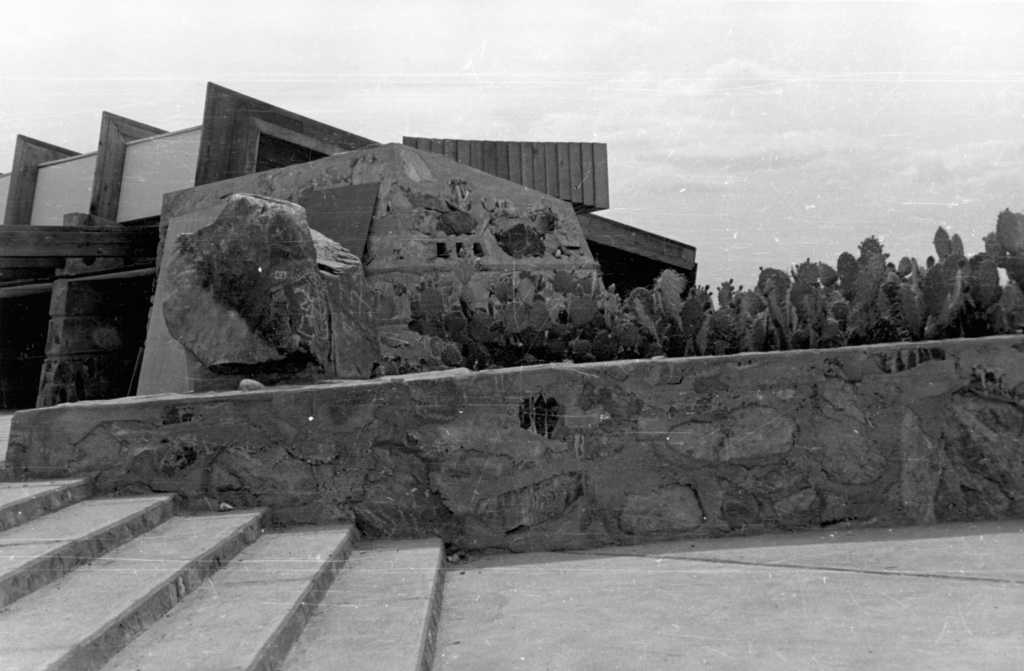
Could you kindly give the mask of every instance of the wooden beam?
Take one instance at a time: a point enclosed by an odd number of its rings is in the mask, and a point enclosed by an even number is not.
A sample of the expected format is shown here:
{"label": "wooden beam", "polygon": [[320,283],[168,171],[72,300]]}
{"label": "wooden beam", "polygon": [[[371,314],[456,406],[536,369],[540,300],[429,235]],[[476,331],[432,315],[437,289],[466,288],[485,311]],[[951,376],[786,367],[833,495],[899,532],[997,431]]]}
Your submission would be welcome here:
{"label": "wooden beam", "polygon": [[559,198],[559,182],[560,178],[558,160],[557,144],[552,142],[544,143],[545,150],[545,154],[544,158],[546,174],[546,185],[544,189],[538,189],[556,198]]}
{"label": "wooden beam", "polygon": [[482,166],[480,169],[492,175],[497,175],[496,160],[496,143],[493,141],[482,141]]}
{"label": "wooden beam", "polygon": [[195,182],[197,186],[244,175],[250,145],[258,139],[258,133],[254,132],[250,119],[256,118],[346,151],[374,145],[373,141],[241,94],[212,83],[208,83]]}
{"label": "wooden beam", "polygon": [[2,224],[8,226],[29,226],[31,222],[38,172],[40,164],[59,159],[79,155],[76,152],[20,135],[17,135],[12,170],[10,177],[6,206]]}
{"label": "wooden beam", "polygon": [[526,187],[530,188],[534,188],[534,164],[533,143],[527,142],[520,143],[522,170],[521,168],[522,179],[521,184]]}
{"label": "wooden beam", "polygon": [[4,257],[29,257],[33,258],[62,256],[71,257],[155,257],[158,237],[158,226],[123,227],[62,227],[40,226],[28,227],[16,226],[0,228],[0,253]]}
{"label": "wooden beam", "polygon": [[0,256],[0,269],[8,270],[11,269],[48,269],[63,268],[65,264],[65,257],[16,257]]}
{"label": "wooden beam", "polygon": [[101,118],[101,126],[89,210],[89,214],[116,222],[123,178],[127,142],[162,134],[166,131],[150,126],[104,111]]}
{"label": "wooden beam", "polygon": [[104,227],[115,227],[121,225],[114,220],[107,219],[86,213],[71,212],[63,215],[62,226],[86,226],[93,227],[97,226]]}
{"label": "wooden beam", "polygon": [[584,204],[583,189],[583,173],[582,150],[580,143],[569,143],[570,194],[570,202]]}
{"label": "wooden beam", "polygon": [[509,179],[510,170],[509,161],[509,142],[495,142],[496,154],[496,171],[494,174],[503,179]]}
{"label": "wooden beam", "polygon": [[[59,281],[97,281],[134,278],[155,275],[155,267],[145,267],[81,277],[61,277]],[[57,281],[42,282],[4,287],[0,287],[0,298],[9,298],[37,294],[47,294],[51,293]]]}
{"label": "wooden beam", "polygon": [[547,148],[545,143],[535,142],[532,145],[533,167],[533,183],[531,188],[543,192],[547,193],[547,180],[546,167],[547,163],[546,154]]}
{"label": "wooden beam", "polygon": [[558,190],[549,194],[567,201],[571,200],[571,185],[570,166],[569,147],[568,143],[560,142],[556,144],[558,181]]}
{"label": "wooden beam", "polygon": [[28,281],[47,281],[52,278],[55,272],[56,268],[0,268],[0,286],[9,284],[13,282],[22,284]]}
{"label": "wooden beam", "polygon": [[513,182],[519,184],[523,184],[522,172],[521,143],[516,142],[507,143],[508,151],[508,179]]}
{"label": "wooden beam", "polygon": [[595,191],[594,206],[598,209],[606,209],[610,208],[609,191],[607,144],[594,143],[592,147],[593,148],[594,170],[594,180]]}
{"label": "wooden beam", "polygon": [[482,170],[483,168],[483,149],[481,141],[470,141],[470,161],[469,165],[474,168]]}
{"label": "wooden beam", "polygon": [[458,142],[453,139],[444,139],[444,156],[449,159],[454,161],[458,161]]}
{"label": "wooden beam", "polygon": [[606,218],[590,214],[577,214],[577,218],[581,225],[585,238],[589,241],[623,250],[661,262],[690,272],[695,269],[695,247],[673,240]]}
{"label": "wooden beam", "polygon": [[582,143],[581,148],[581,152],[583,176],[583,205],[590,207],[595,206],[595,189],[594,160],[593,147],[592,143]]}

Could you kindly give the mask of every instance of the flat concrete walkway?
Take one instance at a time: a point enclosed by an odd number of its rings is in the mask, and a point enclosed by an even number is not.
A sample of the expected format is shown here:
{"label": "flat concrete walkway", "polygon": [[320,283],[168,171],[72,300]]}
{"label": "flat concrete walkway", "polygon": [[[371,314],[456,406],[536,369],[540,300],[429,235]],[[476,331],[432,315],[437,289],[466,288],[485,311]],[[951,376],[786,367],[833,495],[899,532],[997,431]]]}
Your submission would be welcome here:
{"label": "flat concrete walkway", "polygon": [[1024,668],[1024,520],[896,529],[850,530],[683,542],[569,553],[536,553],[483,558],[448,567],[434,671],[470,669],[564,669],[573,671],[627,669],[1009,669]]}

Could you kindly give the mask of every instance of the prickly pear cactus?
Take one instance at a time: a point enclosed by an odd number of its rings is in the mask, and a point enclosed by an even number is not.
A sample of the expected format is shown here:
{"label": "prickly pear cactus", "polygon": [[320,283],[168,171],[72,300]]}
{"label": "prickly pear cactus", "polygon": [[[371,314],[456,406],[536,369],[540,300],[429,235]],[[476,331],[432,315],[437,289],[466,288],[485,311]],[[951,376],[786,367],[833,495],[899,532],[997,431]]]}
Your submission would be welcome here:
{"label": "prickly pear cactus", "polygon": [[[407,293],[381,297],[392,323],[407,317],[409,329],[421,340],[410,350],[421,363],[385,363],[385,373],[455,365],[479,368],[568,360],[582,362],[662,355],[685,356],[826,347],[1019,332],[1024,326],[1024,215],[1003,211],[998,217],[995,230],[985,238],[985,252],[966,258],[961,238],[939,227],[934,240],[937,259],[930,256],[925,267],[909,256],[892,265],[879,240],[871,236],[858,245],[858,254],[841,253],[835,265],[807,260],[786,271],[762,267],[753,290],[737,289],[731,279],[716,290],[717,309],[709,286],[690,287],[686,277],[673,271],[663,272],[650,288],[637,288],[624,297],[603,287],[597,278],[560,271],[548,274],[515,273],[486,285],[477,279],[472,266],[458,277],[457,291],[444,290],[427,279],[409,287]],[[1004,268],[1011,282],[1000,287],[1000,268]]]}
{"label": "prickly pear cactus", "polygon": [[936,232],[933,242],[939,262],[943,261],[953,253],[953,246],[948,233],[941,225]]}

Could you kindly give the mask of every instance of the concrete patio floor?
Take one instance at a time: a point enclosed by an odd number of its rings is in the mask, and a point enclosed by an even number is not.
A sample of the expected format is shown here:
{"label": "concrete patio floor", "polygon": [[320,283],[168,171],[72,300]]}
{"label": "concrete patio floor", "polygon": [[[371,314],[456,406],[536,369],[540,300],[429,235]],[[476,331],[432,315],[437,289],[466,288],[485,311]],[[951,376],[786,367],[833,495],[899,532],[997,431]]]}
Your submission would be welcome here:
{"label": "concrete patio floor", "polygon": [[572,671],[626,669],[1024,669],[1024,520],[892,529],[833,530],[807,533],[679,542],[578,552],[501,555],[472,560],[448,568],[434,670],[438,671],[470,669],[563,669]]}

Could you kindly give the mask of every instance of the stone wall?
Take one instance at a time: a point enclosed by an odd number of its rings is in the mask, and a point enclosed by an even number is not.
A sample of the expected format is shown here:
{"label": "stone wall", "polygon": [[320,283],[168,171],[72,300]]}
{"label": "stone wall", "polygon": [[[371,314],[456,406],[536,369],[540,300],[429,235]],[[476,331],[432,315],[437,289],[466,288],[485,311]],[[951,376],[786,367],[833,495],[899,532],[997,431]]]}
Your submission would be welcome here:
{"label": "stone wall", "polygon": [[95,473],[97,490],[110,493],[178,492],[190,508],[270,505],[276,524],[353,521],[367,537],[440,535],[454,548],[527,550],[576,548],[693,535],[741,534],[841,524],[927,524],[944,521],[1024,516],[1024,336],[775,353],[538,366],[471,373],[465,369],[261,391],[161,396],[73,404],[15,414],[7,463],[16,478],[41,478]]}
{"label": "stone wall", "polygon": [[[570,204],[438,155],[392,143],[334,155],[323,159],[205,185],[166,195],[162,215],[165,244],[175,236],[176,223],[221,206],[226,195],[244,193],[303,203],[315,194],[342,187],[379,185],[365,248],[349,250],[362,258],[366,277],[375,295],[382,358],[381,369],[386,375],[458,366],[479,367],[522,362],[529,342],[542,352],[548,340],[558,341],[558,359],[566,348],[565,325],[558,326],[560,314],[594,312],[594,298],[604,293],[598,268]],[[555,338],[535,336],[549,327],[561,333]],[[511,348],[493,346],[500,340],[512,340]],[[522,322],[522,326],[503,328],[511,321]],[[509,353],[495,357],[491,350]]]}
{"label": "stone wall", "polygon": [[45,342],[45,358],[39,378],[36,408],[89,399],[118,398],[129,394],[137,358],[144,339],[153,277],[149,276],[135,278],[104,280],[57,280],[51,293],[49,326]]}

